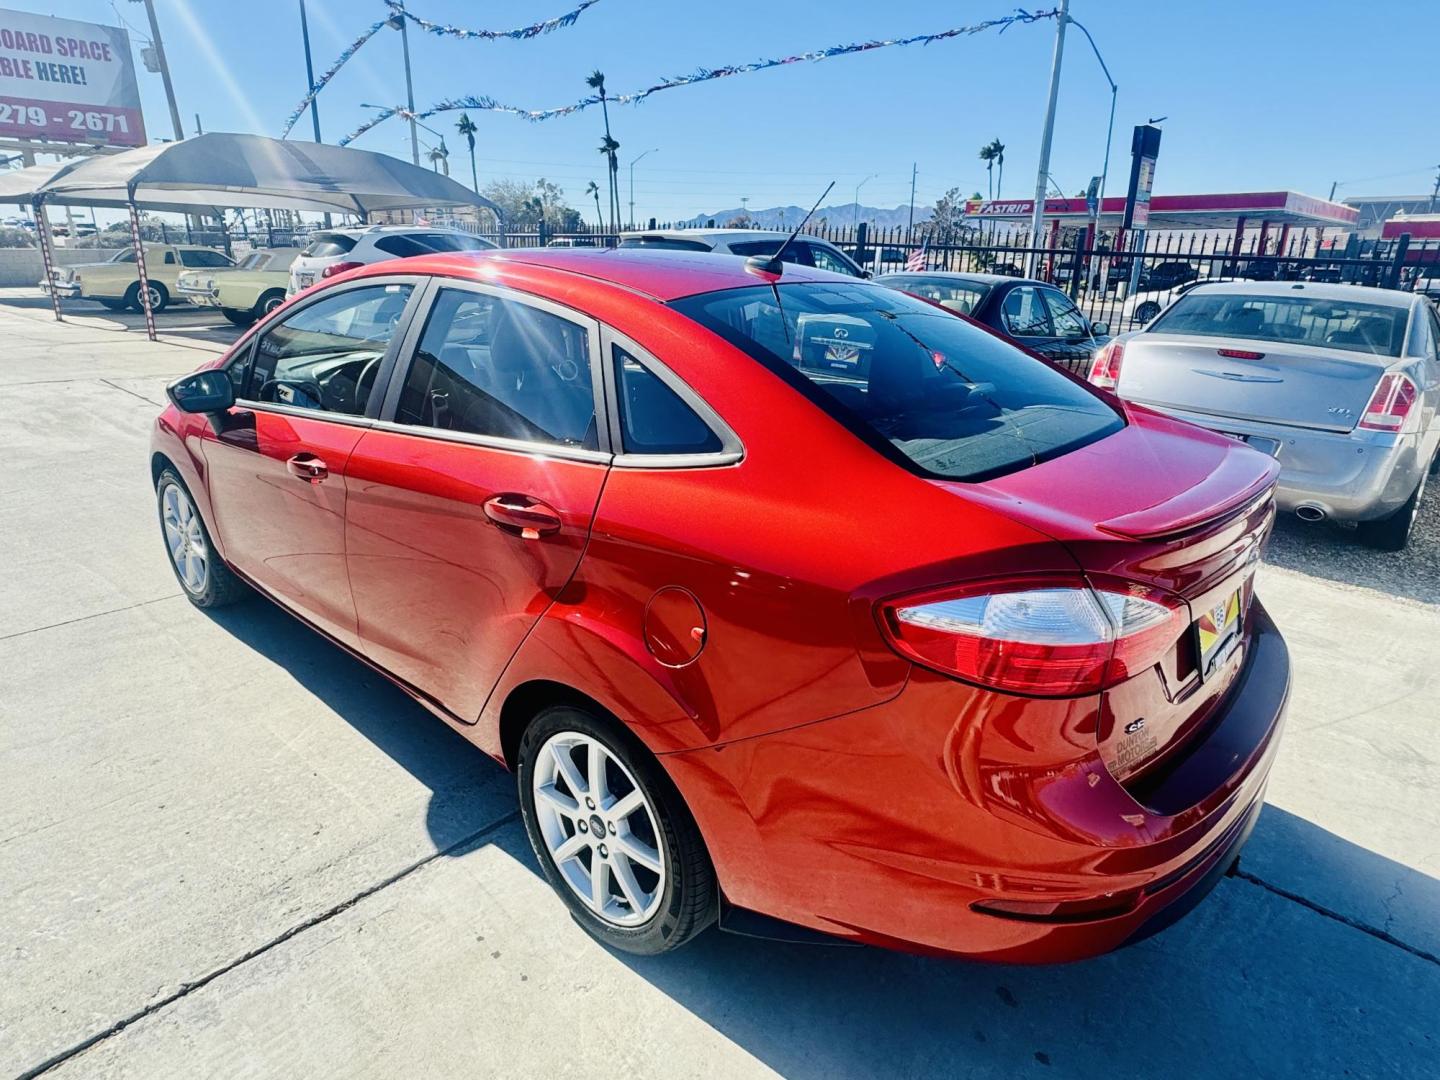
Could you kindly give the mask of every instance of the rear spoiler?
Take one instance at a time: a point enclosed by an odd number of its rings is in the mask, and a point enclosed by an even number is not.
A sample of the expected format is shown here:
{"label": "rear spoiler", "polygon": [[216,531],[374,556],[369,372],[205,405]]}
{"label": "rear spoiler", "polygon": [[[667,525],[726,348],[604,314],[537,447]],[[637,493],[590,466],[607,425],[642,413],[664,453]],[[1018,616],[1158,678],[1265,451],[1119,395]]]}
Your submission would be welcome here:
{"label": "rear spoiler", "polygon": [[1234,515],[1268,494],[1278,478],[1281,466],[1273,459],[1237,445],[1238,453],[1227,453],[1217,468],[1198,484],[1158,504],[1097,523],[1097,529],[1115,536],[1135,540],[1151,540],[1183,533],[1216,520]]}

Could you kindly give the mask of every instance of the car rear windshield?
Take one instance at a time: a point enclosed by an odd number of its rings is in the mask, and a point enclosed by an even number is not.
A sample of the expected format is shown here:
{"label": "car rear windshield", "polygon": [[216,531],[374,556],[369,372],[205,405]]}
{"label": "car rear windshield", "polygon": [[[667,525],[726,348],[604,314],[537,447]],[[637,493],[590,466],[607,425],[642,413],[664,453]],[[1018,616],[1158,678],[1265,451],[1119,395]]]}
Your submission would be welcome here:
{"label": "car rear windshield", "polygon": [[992,334],[906,294],[874,285],[811,282],[743,288],[697,295],[673,302],[674,308],[733,343],[770,368],[874,447],[919,474],[949,480],[980,481],[1064,454],[1121,429],[1124,421],[1102,398]]}
{"label": "car rear windshield", "polygon": [[909,275],[891,274],[878,279],[880,283],[935,302],[947,308],[968,316],[980,305],[990,290],[990,285],[956,278],[949,278],[919,274]]}
{"label": "car rear windshield", "polygon": [[448,233],[409,233],[384,236],[375,241],[376,248],[395,257],[408,257],[441,252],[489,250],[498,246],[488,241],[465,233],[452,232]]}
{"label": "car rear windshield", "polygon": [[342,233],[323,233],[315,233],[303,253],[307,257],[332,257],[347,254],[354,248],[357,242],[356,238]]}
{"label": "car rear windshield", "polygon": [[1408,318],[1408,308],[1302,295],[1262,295],[1192,291],[1175,302],[1150,328],[1148,332],[1208,337],[1273,341],[1394,357],[1400,355]]}
{"label": "car rear windshield", "polygon": [[712,251],[712,245],[699,241],[657,236],[655,237],[630,237],[622,238],[619,246],[623,248],[641,248],[688,251]]}

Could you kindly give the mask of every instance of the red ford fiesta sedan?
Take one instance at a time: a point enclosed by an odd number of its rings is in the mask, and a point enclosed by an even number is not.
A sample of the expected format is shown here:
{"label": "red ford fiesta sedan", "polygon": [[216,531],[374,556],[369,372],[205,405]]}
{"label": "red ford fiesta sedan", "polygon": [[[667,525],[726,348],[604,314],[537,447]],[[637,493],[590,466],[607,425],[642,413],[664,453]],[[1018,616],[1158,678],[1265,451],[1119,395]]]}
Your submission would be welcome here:
{"label": "red ford fiesta sedan", "polygon": [[215,365],[174,382],[154,432],[152,466],[166,548],[186,594],[204,608],[259,591],[379,670],[516,774],[524,821],[544,873],[580,923],[614,947],[650,954],[678,946],[711,924],[1009,961],[1052,962],[1094,955],[1155,931],[1192,906],[1234,862],[1259,812],[1289,693],[1288,651],[1252,588],[1273,518],[1271,458],[1091,389],[955,314],[874,284],[787,264],[780,275],[735,257],[667,251],[578,249],[433,256],[371,265],[301,295],[250,331]]}

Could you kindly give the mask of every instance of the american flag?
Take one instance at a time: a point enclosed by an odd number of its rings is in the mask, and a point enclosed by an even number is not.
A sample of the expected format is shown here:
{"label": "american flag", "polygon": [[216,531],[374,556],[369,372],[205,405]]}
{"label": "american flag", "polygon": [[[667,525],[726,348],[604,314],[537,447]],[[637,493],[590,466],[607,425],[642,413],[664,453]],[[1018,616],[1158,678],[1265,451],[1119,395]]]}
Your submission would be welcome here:
{"label": "american flag", "polygon": [[921,248],[911,252],[906,261],[905,268],[907,272],[920,272],[926,269],[928,249],[928,235]]}
{"label": "american flag", "polygon": [[413,214],[413,224],[422,227],[429,227],[431,223],[430,219],[418,211]]}

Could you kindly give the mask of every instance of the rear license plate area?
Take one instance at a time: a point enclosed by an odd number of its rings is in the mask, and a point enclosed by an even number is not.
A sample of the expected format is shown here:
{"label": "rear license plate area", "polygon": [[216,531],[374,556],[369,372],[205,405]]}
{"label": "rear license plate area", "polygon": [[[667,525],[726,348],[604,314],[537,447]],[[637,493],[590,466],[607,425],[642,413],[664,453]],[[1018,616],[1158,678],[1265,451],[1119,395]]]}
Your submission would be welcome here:
{"label": "rear license plate area", "polygon": [[1207,607],[1193,622],[1201,678],[1206,681],[1220,668],[1241,640],[1246,586],[1242,583],[1223,594],[1221,598]]}

